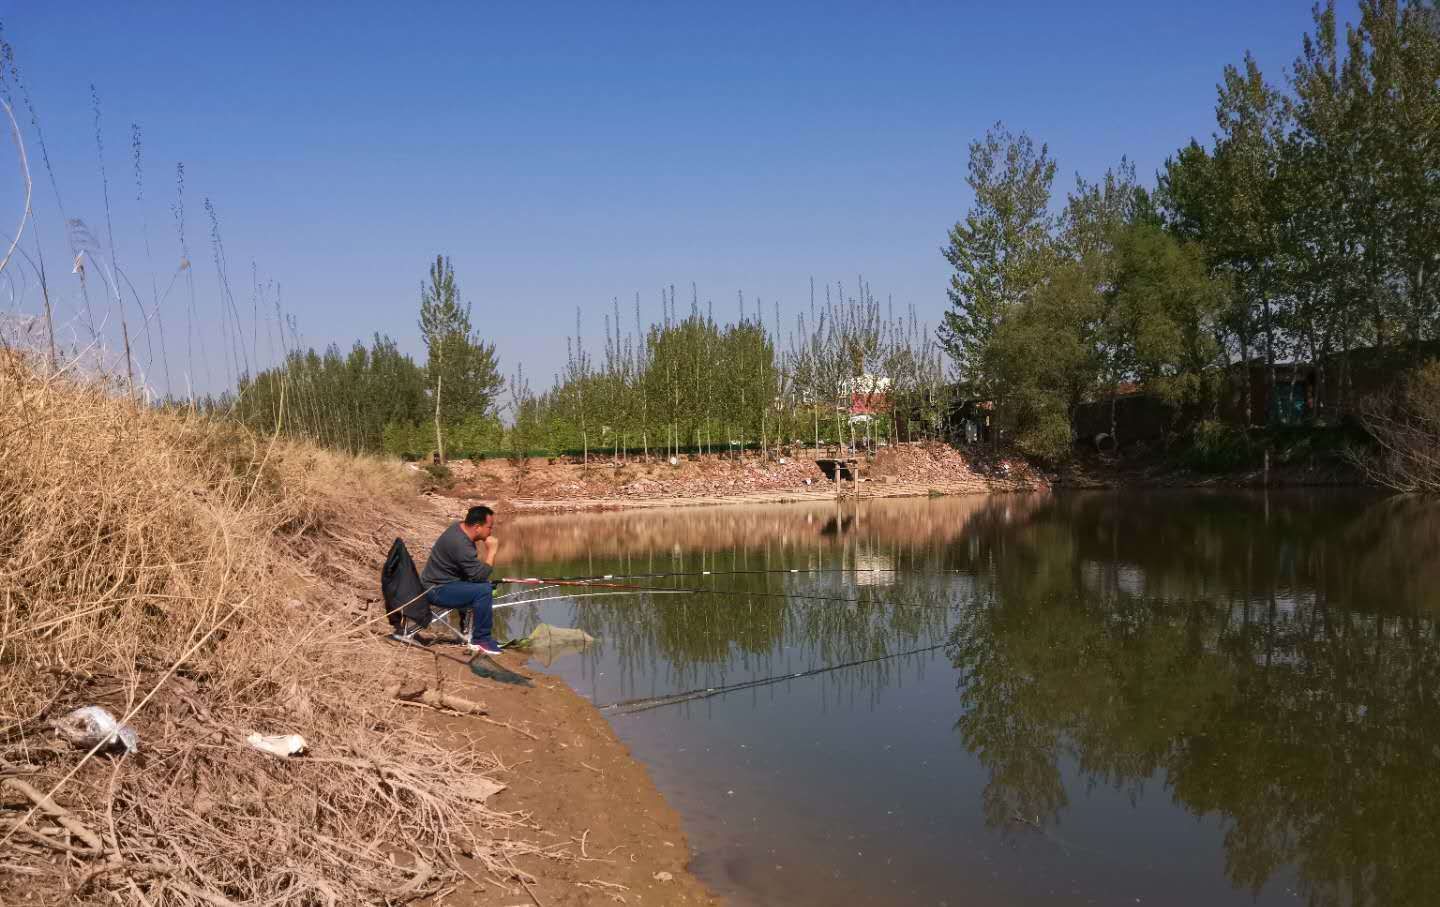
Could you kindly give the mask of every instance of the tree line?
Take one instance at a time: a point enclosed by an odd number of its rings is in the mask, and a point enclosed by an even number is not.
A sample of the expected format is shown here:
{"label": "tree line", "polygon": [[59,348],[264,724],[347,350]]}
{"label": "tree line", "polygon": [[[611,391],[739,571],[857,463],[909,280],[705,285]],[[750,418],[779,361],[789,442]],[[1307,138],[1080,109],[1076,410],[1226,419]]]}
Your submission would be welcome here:
{"label": "tree line", "polygon": [[[783,336],[778,304],[769,326],[759,300],[751,310],[740,295],[735,321],[720,323],[711,304],[703,306],[693,285],[688,311],[682,312],[673,285],[661,291],[662,320],[643,328],[636,298],[633,333],[621,334],[618,300],[605,318],[605,344],[598,359],[585,349],[577,313],[577,335],[567,341],[567,362],[548,391],[532,395],[525,386],[512,384],[517,405],[514,431],[528,447],[581,454],[601,453],[673,456],[684,452],[775,451],[798,445],[855,442],[857,431],[896,437],[934,437],[942,431],[945,392],[943,366],[928,329],[911,310],[899,315],[881,304],[862,280],[852,295],[841,285],[824,288],[824,302],[815,298]],[[859,429],[851,409],[873,410]]]}
{"label": "tree line", "polygon": [[1252,56],[1224,69],[1218,88],[1215,131],[1208,145],[1193,139],[1169,158],[1150,187],[1139,184],[1133,164],[1123,159],[1094,183],[1081,177],[1058,206],[1052,192],[1057,166],[1045,144],[999,125],[970,147],[968,180],[975,198],[965,218],[950,231],[944,254],[954,269],[939,338],[957,366],[967,396],[994,401],[1000,426],[1028,453],[1057,459],[1068,453],[1074,409],[1083,402],[1110,399],[1127,383],[1140,383],[1179,406],[1193,421],[1216,417],[1225,403],[1248,415],[1265,382],[1274,389],[1280,364],[1303,361],[1315,365],[1316,398],[1348,398],[1356,350],[1419,351],[1436,339],[1440,310],[1435,273],[1440,259],[1440,14],[1431,2],[1361,0],[1359,20],[1340,28],[1333,1],[1317,8],[1299,56],[1279,83],[1265,76]]}
{"label": "tree line", "polygon": [[369,346],[357,341],[347,354],[334,344],[322,352],[301,348],[293,319],[288,320],[283,361],[253,375],[242,373],[235,392],[206,401],[207,408],[263,431],[272,431],[359,453],[423,454],[434,451],[444,458],[447,444],[476,451],[499,446],[503,430],[495,404],[504,386],[494,345],[481,339],[471,323],[471,305],[462,301],[452,264],[446,256],[437,256],[420,291],[418,326],[428,354],[423,365],[401,352],[393,338],[376,334]]}
{"label": "tree line", "polygon": [[[423,364],[400,352],[394,340],[380,334],[346,352],[333,345],[322,352],[301,347],[292,321],[283,362],[240,379],[235,393],[208,400],[207,407],[263,431],[274,431],[349,450],[409,457],[575,455],[619,458],[756,450],[777,452],[794,445],[856,442],[858,436],[915,439],[942,436],[948,396],[941,353],[912,307],[899,314],[876,298],[868,284],[825,286],[783,336],[778,304],[768,324],[762,303],[737,296],[737,318],[722,323],[692,284],[688,310],[682,311],[674,286],[661,290],[661,320],[644,325],[637,295],[632,330],[624,329],[618,299],[604,316],[604,347],[597,353],[586,347],[579,310],[564,365],[546,390],[535,391],[522,366],[503,378],[494,346],[477,336],[448,258],[435,260],[420,293],[419,328],[428,353]],[[850,419],[854,408],[868,410],[864,421]]]}

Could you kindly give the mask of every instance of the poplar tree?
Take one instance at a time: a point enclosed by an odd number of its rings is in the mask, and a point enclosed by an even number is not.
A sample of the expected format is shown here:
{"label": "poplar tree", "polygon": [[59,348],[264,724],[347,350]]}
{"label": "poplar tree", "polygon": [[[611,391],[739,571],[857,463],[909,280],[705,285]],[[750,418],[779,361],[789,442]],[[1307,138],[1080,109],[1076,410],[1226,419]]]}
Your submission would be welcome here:
{"label": "poplar tree", "polygon": [[468,414],[487,414],[504,385],[499,369],[494,344],[483,342],[472,329],[470,304],[461,302],[453,268],[447,256],[439,255],[430,267],[428,283],[422,284],[419,318],[420,331],[427,350],[426,371],[434,416],[437,455],[444,461],[444,429],[460,422]]}
{"label": "poplar tree", "polygon": [[985,353],[1003,317],[1043,280],[1052,246],[1052,218],[1047,208],[1056,167],[1045,145],[1038,146],[1025,132],[1016,135],[998,123],[982,139],[971,144],[967,182],[975,196],[965,219],[952,227],[943,254],[954,270],[947,293],[950,304],[939,330],[939,339],[960,370],[961,376],[982,395],[994,393],[994,376],[985,364]]}

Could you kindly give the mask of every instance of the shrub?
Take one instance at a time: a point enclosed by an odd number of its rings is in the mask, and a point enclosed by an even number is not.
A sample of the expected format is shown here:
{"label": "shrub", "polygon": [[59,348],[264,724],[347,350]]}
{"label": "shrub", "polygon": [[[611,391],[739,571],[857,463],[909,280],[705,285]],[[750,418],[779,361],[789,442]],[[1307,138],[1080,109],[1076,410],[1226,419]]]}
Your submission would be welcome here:
{"label": "shrub", "polygon": [[453,472],[446,464],[426,463],[420,467],[425,478],[425,487],[432,489],[446,489],[453,485],[455,477]]}
{"label": "shrub", "polygon": [[1262,456],[1262,446],[1255,442],[1246,430],[1217,421],[1207,420],[1197,424],[1191,433],[1188,444],[1182,449],[1181,460],[1186,467],[1203,472],[1222,473],[1253,467],[1259,463]]}
{"label": "shrub", "polygon": [[1356,447],[1350,448],[1350,459],[1372,479],[1393,489],[1405,492],[1440,492],[1440,360],[1432,360],[1408,373],[1404,379],[1387,392],[1376,395],[1363,402],[1360,408],[1360,422],[1376,443],[1371,449]]}

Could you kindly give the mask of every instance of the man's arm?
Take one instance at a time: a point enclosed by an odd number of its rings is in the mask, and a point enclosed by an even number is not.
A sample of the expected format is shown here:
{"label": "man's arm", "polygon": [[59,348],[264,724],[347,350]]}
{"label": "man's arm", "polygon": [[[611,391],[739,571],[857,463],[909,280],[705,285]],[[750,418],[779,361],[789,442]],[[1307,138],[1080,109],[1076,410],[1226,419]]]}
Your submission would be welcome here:
{"label": "man's arm", "polygon": [[490,581],[498,552],[499,546],[499,540],[493,536],[483,539],[483,545],[476,545],[479,569],[483,570],[484,578],[473,581],[480,582]]}
{"label": "man's arm", "polygon": [[467,582],[488,582],[492,574],[492,566],[490,557],[483,561],[477,556],[477,547],[471,543],[458,546],[456,561],[459,571]]}

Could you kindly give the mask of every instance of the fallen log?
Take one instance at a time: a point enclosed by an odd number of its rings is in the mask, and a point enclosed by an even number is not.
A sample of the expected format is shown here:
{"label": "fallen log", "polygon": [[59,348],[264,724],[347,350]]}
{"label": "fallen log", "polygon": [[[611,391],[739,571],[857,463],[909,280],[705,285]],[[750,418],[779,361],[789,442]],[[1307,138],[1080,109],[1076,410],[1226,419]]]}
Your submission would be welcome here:
{"label": "fallen log", "polygon": [[428,687],[417,690],[404,690],[399,686],[394,686],[387,690],[387,697],[401,701],[425,705],[439,709],[445,709],[471,715],[483,715],[487,714],[483,705]]}

